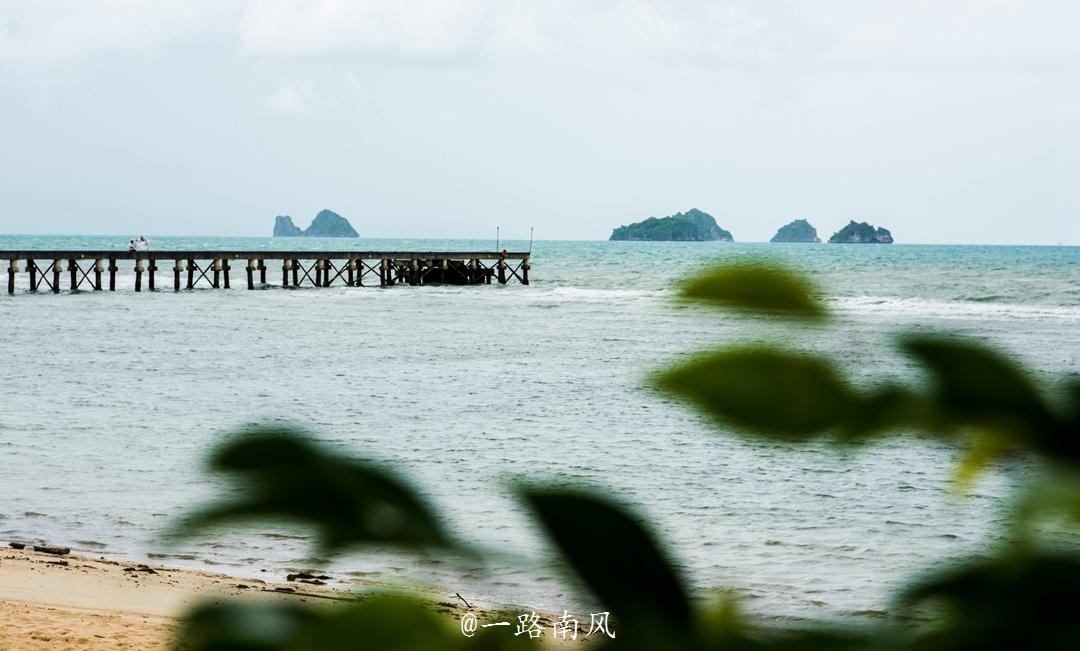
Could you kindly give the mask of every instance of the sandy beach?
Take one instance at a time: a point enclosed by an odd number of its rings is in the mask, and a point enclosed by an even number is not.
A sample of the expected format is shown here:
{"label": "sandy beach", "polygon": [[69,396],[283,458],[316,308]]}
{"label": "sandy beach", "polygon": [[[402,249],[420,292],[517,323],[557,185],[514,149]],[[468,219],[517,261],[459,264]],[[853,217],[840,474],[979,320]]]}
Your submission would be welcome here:
{"label": "sandy beach", "polygon": [[[306,603],[365,598],[365,593],[350,592],[330,586],[293,581],[279,581],[239,578],[223,574],[67,554],[58,555],[25,549],[4,547],[0,552],[0,649],[5,651],[42,650],[54,651],[112,649],[158,650],[171,648],[181,617],[193,604],[210,600],[233,598]],[[445,600],[433,593],[424,597],[432,610],[447,617],[448,624],[456,627],[466,609],[463,604]],[[575,646],[585,641],[567,642],[545,638],[543,648]],[[482,619],[505,611],[473,607],[472,612]],[[550,628],[554,615],[540,612],[540,624]]]}
{"label": "sandy beach", "polygon": [[176,629],[179,615],[196,602],[217,597],[244,597],[302,601],[347,598],[348,594],[327,587],[293,582],[273,583],[193,570],[127,563],[75,555],[62,556],[5,547],[0,554],[0,649],[11,650],[34,649],[166,649]]}

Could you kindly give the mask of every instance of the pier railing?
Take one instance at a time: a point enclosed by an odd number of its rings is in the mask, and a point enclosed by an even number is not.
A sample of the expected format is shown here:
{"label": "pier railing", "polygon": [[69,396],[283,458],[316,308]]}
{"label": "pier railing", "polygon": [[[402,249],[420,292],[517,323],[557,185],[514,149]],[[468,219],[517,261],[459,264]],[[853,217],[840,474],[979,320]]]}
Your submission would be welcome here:
{"label": "pier railing", "polygon": [[142,291],[144,274],[150,291],[156,290],[156,276],[159,271],[171,275],[173,291],[206,287],[230,289],[231,263],[243,262],[247,289],[269,286],[268,274],[283,287],[329,287],[337,283],[352,287],[373,285],[376,277],[381,288],[401,283],[412,285],[435,284],[490,284],[493,278],[503,284],[513,280],[529,285],[530,253],[520,252],[318,251],[148,251],[126,252],[78,250],[0,250],[0,260],[7,260],[9,294],[15,293],[17,274],[27,273],[30,291],[60,292],[65,280],[68,290],[104,290],[103,277],[107,275],[107,289],[114,292],[120,262],[130,262],[135,276],[135,291]]}

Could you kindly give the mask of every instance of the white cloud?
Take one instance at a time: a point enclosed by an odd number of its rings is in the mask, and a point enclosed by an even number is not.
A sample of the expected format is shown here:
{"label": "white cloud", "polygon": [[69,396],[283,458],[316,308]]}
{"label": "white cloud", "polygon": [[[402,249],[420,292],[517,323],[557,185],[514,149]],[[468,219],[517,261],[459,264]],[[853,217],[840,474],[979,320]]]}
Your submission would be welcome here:
{"label": "white cloud", "polygon": [[253,0],[248,3],[239,27],[240,38],[245,51],[256,54],[291,55],[366,54],[399,58],[425,59],[455,56],[473,45],[484,21],[486,3],[469,0],[450,2],[443,0],[367,0],[361,3],[342,0]]}
{"label": "white cloud", "polygon": [[1079,4],[1063,0],[1035,2],[1015,0],[969,2],[837,0],[812,4],[791,0],[331,0],[8,0],[0,19],[0,62],[69,62],[107,51],[149,51],[189,38],[212,36],[228,51],[268,57],[331,57],[433,62],[480,59],[511,62],[520,59],[573,65],[602,63],[620,66],[638,63],[792,69],[866,67],[1070,68],[1080,66]]}
{"label": "white cloud", "polygon": [[151,51],[178,39],[219,31],[234,21],[236,2],[201,0],[156,0],[152,2],[133,0],[5,0],[5,5],[0,13],[0,63],[17,64],[63,63],[109,51]]}
{"label": "white cloud", "polygon": [[314,86],[309,82],[299,84],[292,82],[285,82],[267,98],[267,105],[272,109],[286,113],[311,114],[313,110],[312,98],[314,91]]}

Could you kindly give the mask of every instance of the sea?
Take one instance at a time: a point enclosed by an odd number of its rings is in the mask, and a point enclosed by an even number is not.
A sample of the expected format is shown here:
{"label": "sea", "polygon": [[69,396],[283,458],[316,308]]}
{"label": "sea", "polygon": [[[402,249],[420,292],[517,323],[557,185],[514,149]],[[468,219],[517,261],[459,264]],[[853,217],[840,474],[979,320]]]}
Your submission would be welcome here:
{"label": "sea", "polygon": [[[46,541],[81,553],[277,580],[299,569],[315,569],[354,589],[423,589],[445,600],[458,593],[473,602],[550,611],[586,612],[599,606],[564,571],[556,554],[514,496],[518,481],[589,487],[627,506],[650,527],[702,604],[735,597],[746,612],[764,622],[867,621],[890,616],[896,591],[925,572],[1001,545],[1013,490],[1029,470],[1019,463],[994,466],[965,488],[954,482],[960,450],[914,432],[848,448],[823,440],[800,444],[764,440],[715,425],[686,405],[649,389],[649,374],[701,351],[756,341],[829,357],[857,384],[921,380],[920,369],[896,349],[897,338],[913,332],[956,333],[1001,348],[1051,386],[1080,369],[1080,248],[1074,247],[505,241],[500,248],[532,251],[531,285],[244,289],[241,268],[229,290],[172,291],[169,273],[159,277],[159,291],[135,293],[130,263],[122,263],[116,292],[28,293],[23,272],[16,295],[0,294],[0,540]],[[207,455],[235,432],[251,425],[294,426],[343,454],[373,460],[409,479],[442,515],[450,531],[489,554],[489,563],[366,549],[335,558],[320,557],[304,529],[270,522],[210,532],[183,542],[167,541],[164,531],[198,506],[236,492],[233,483],[206,470]],[[758,318],[676,301],[675,285],[712,264],[752,259],[777,262],[798,271],[819,287],[833,316],[819,326]],[[155,250],[496,250],[494,241],[168,237],[150,237]],[[125,249],[128,236],[0,236],[0,249]]]}

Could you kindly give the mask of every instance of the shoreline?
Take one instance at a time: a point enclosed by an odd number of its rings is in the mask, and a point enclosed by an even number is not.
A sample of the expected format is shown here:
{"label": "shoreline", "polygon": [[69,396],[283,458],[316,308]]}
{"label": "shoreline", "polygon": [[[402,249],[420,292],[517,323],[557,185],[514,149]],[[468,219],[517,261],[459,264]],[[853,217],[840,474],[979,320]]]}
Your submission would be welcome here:
{"label": "shoreline", "polygon": [[[389,592],[384,585],[372,585],[367,593],[362,585],[354,589],[307,581],[321,581],[317,577],[278,581],[248,578],[190,568],[116,560],[70,553],[63,555],[5,546],[0,549],[0,650],[54,651],[110,649],[171,650],[182,616],[194,605],[207,600],[240,599],[250,602],[315,604],[320,602],[362,600],[369,596]],[[462,615],[470,611],[481,617],[507,612],[507,608],[469,607],[433,592],[413,594],[424,604],[447,618],[447,624],[456,628]],[[555,615],[537,611],[541,622],[549,626]],[[542,647],[563,646],[559,641],[549,640]]]}
{"label": "shoreline", "polygon": [[350,599],[358,596],[335,587],[292,582],[279,583],[164,565],[119,561],[74,554],[59,555],[4,546],[0,555],[0,649],[169,649],[182,615],[193,605],[209,598],[257,598],[269,600],[309,602],[328,599]]}

